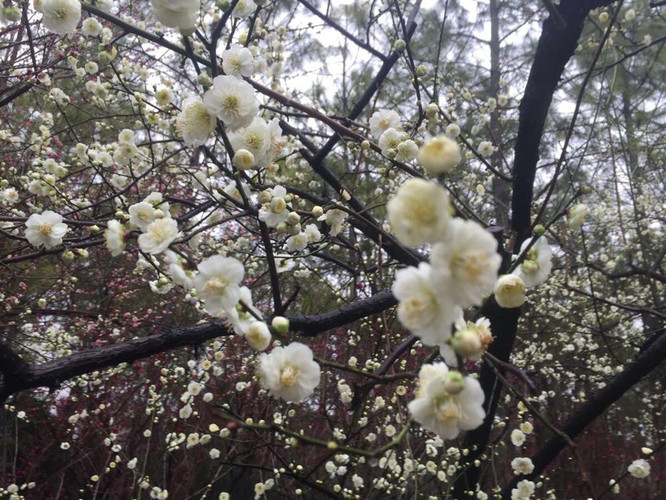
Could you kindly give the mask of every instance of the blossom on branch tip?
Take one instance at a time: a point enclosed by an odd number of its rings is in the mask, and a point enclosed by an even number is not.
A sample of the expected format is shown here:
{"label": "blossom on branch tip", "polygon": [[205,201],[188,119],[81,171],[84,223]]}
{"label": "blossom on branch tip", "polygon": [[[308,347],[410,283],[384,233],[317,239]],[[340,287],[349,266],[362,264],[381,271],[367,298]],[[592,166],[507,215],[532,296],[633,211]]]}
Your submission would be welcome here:
{"label": "blossom on branch tip", "polygon": [[471,430],[481,426],[486,415],[483,409],[484,394],[478,381],[472,377],[464,376],[458,372],[450,372],[445,363],[436,363],[423,365],[419,373],[419,385],[415,399],[408,404],[408,408],[415,420],[428,430],[434,432],[444,439],[455,439],[459,434],[461,430]]}
{"label": "blossom on branch tip", "polygon": [[276,347],[268,354],[262,354],[259,358],[258,371],[262,387],[275,397],[279,397],[289,402],[299,402],[309,397],[320,382],[320,366],[314,361],[312,350],[307,346],[297,342],[293,342],[285,347]]}
{"label": "blossom on branch tip", "polygon": [[462,158],[461,156],[460,147],[456,141],[446,136],[440,136],[428,140],[421,146],[417,158],[420,165],[429,173],[434,176],[451,172],[460,162]]}
{"label": "blossom on branch tip", "polygon": [[36,247],[44,246],[46,249],[50,249],[62,243],[63,238],[67,231],[67,225],[62,222],[62,216],[52,211],[47,210],[39,214],[32,214],[25,223],[27,229],[25,233],[27,239],[30,244]]}
{"label": "blossom on branch tip", "polygon": [[205,310],[210,314],[215,316],[232,309],[238,304],[241,294],[239,285],[244,276],[244,268],[242,263],[236,259],[219,255],[215,255],[199,263],[198,268],[199,273],[194,279],[193,283],[205,305]]}
{"label": "blossom on branch tip", "polygon": [[164,252],[173,241],[182,235],[178,230],[177,222],[173,219],[165,217],[155,220],[147,226],[145,232],[138,237],[138,242],[140,249],[144,252],[151,254],[158,254]]}
{"label": "blossom on branch tip", "polygon": [[57,34],[64,35],[75,31],[81,16],[81,3],[77,0],[43,0],[41,3],[41,10],[43,14],[42,22],[45,28],[50,31]]}
{"label": "blossom on branch tip", "polygon": [[445,189],[435,183],[416,178],[407,181],[399,189],[394,197],[390,199],[387,205],[387,214],[392,231],[401,243],[411,246],[417,246],[442,240],[446,237],[449,224],[451,219],[449,197]]}
{"label": "blossom on branch tip", "polygon": [[256,116],[259,110],[259,102],[251,85],[243,80],[227,75],[218,75],[213,81],[213,86],[204,94],[203,101],[209,112],[221,120],[227,126],[233,130],[249,126]]}
{"label": "blossom on branch tip", "polygon": [[462,308],[481,304],[484,297],[493,291],[501,261],[501,257],[497,252],[497,242],[494,237],[476,222],[458,219],[453,219],[450,224],[447,241],[438,243],[433,246],[430,258],[432,268],[431,279],[432,286],[438,296],[447,296]]}
{"label": "blossom on branch tip", "polygon": [[397,310],[398,318],[402,325],[406,327],[426,345],[439,345],[445,342],[451,337],[453,323],[463,313],[446,295],[438,296],[430,285],[431,265],[422,262],[418,267],[409,267],[397,271],[395,280],[392,287],[392,293],[399,301]]}

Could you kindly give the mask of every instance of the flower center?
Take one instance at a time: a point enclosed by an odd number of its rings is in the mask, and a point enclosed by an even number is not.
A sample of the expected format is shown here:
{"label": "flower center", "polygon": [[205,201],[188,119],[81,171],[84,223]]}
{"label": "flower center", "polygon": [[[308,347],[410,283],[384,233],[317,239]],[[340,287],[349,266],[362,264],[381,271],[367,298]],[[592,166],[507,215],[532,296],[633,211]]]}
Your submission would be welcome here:
{"label": "flower center", "polygon": [[47,236],[51,235],[52,231],[52,227],[50,224],[44,223],[39,226],[39,231],[43,236]]}
{"label": "flower center", "polygon": [[421,223],[425,225],[430,225],[435,223],[437,219],[437,215],[432,200],[422,199],[412,205],[413,216],[412,219]]}
{"label": "flower center", "polygon": [[298,378],[298,369],[297,369],[291,365],[287,365],[282,369],[280,378],[283,385],[289,387],[293,386],[296,382]]}
{"label": "flower center", "polygon": [[237,95],[229,94],[231,95],[226,95],[223,99],[223,106],[226,110],[228,112],[236,114],[239,112],[240,101]]}
{"label": "flower center", "polygon": [[260,146],[262,141],[258,134],[254,133],[251,133],[246,136],[246,138],[245,142],[248,149],[259,149],[258,146]]}
{"label": "flower center", "polygon": [[461,418],[461,409],[451,397],[448,397],[443,400],[436,402],[435,414],[438,419],[447,426],[452,425],[457,425]]}
{"label": "flower center", "polygon": [[215,279],[208,280],[205,285],[205,291],[210,294],[217,295],[223,295],[226,291],[229,285],[228,279],[220,278],[213,278]]}
{"label": "flower center", "polygon": [[459,252],[452,257],[452,266],[454,273],[460,275],[461,273],[463,277],[471,281],[476,279],[483,274],[488,265],[488,258],[483,252],[469,252],[465,253]]}

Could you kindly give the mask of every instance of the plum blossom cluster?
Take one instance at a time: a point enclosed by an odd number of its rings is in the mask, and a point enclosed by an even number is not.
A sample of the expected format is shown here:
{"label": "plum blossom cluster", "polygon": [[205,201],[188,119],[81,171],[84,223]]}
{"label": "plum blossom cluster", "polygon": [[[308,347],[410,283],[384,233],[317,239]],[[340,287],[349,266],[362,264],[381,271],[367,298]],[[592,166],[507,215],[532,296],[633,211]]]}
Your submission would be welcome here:
{"label": "plum blossom cluster", "polygon": [[[397,271],[392,291],[398,302],[398,317],[401,323],[420,339],[425,345],[440,346],[443,355],[449,366],[456,367],[458,357],[477,361],[492,340],[488,321],[482,318],[476,323],[462,321],[463,308],[481,305],[484,298],[492,293],[501,261],[494,237],[476,222],[453,218],[447,192],[438,184],[419,179],[411,179],[404,183],[387,205],[388,219],[393,231],[401,242],[410,246],[431,245],[430,262]],[[419,379],[420,387],[417,398],[410,405],[410,410],[416,419],[429,429],[448,440],[456,437],[460,429],[466,430],[476,428],[483,420],[483,392],[475,379],[463,376],[458,372],[449,372],[445,364],[423,366]],[[452,336],[452,325],[458,321],[456,334]]]}

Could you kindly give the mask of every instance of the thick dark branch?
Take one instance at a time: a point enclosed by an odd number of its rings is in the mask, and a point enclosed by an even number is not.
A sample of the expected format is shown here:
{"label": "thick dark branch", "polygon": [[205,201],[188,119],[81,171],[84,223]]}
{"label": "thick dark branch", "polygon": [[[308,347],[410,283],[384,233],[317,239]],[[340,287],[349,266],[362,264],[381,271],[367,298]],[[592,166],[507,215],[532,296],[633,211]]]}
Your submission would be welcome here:
{"label": "thick dark branch", "polygon": [[[232,331],[224,325],[213,323],[205,323],[197,325],[173,329],[163,333],[127,341],[104,347],[85,350],[60,359],[40,364],[27,364],[4,342],[0,342],[0,372],[2,379],[0,386],[0,402],[15,393],[32,388],[43,387],[56,388],[64,381],[73,377],[125,363],[130,363],[172,349],[189,345],[196,345],[213,338],[233,335]],[[322,314],[288,316],[292,330],[306,336],[313,336],[317,334],[383,311],[395,305],[396,301],[389,290],[370,297]]]}
{"label": "thick dark branch", "polygon": [[517,234],[517,246],[529,237],[531,230],[531,209],[533,197],[533,188],[540,145],[545,123],[554,93],[567,63],[574,53],[586,18],[591,8],[601,6],[604,2],[594,1],[568,0],[561,3],[558,10],[567,26],[563,29],[550,17],[543,23],[543,30],[536,51],[534,60],[519,109],[520,113],[518,134],[515,147],[515,158],[513,172],[514,182],[512,204],[512,228]]}
{"label": "thick dark branch", "polygon": [[10,395],[23,390],[40,387],[57,388],[63,381],[86,373],[111,367],[123,363],[128,363],[175,348],[190,345],[196,345],[208,339],[234,334],[227,327],[217,324],[208,323],[204,324],[174,329],[164,333],[123,342],[109,346],[81,351],[66,357],[40,364],[26,364],[22,362],[22,369],[15,375],[5,378],[5,384],[0,395],[0,401]]}
{"label": "thick dark branch", "polygon": [[[580,433],[630,389],[660,364],[666,357],[666,336],[663,329],[646,342],[652,344],[620,373],[614,377],[605,387],[592,396],[573,414],[565,425],[560,428],[570,439],[576,438]],[[522,479],[533,479],[543,473],[546,468],[568,444],[562,436],[555,435],[531,458],[535,468],[531,476],[516,478],[502,490],[502,498],[507,499],[511,498],[511,489]]]}
{"label": "thick dark branch", "polygon": [[382,291],[366,299],[361,300],[337,309],[320,314],[306,315],[296,315],[288,316],[290,323],[290,329],[306,336],[313,336],[324,331],[339,327],[362,318],[381,312],[397,304],[397,300],[395,299],[390,291]]}

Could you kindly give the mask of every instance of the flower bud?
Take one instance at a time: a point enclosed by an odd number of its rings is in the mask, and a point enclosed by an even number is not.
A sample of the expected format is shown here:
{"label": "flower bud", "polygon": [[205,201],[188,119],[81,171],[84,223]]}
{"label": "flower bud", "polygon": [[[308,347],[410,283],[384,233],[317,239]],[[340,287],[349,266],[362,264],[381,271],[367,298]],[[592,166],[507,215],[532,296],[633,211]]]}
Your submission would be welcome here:
{"label": "flower bud", "polygon": [[317,218],[321,217],[324,213],[324,211],[322,207],[320,206],[314,206],[312,210],[312,215]]}
{"label": "flower bud", "polygon": [[265,322],[257,321],[249,326],[245,334],[245,337],[249,345],[254,349],[258,351],[264,351],[270,345],[271,339],[271,334]]}
{"label": "flower bud", "polygon": [[70,250],[65,250],[61,255],[61,259],[66,262],[68,263],[73,261],[74,257],[74,253]]}
{"label": "flower bud", "polygon": [[466,329],[457,332],[451,339],[451,343],[454,350],[457,354],[464,358],[476,358],[480,355],[482,348],[481,342],[478,334],[474,330]]}
{"label": "flower bud", "polygon": [[518,276],[510,274],[506,275],[500,276],[495,285],[494,292],[497,303],[504,308],[516,308],[521,306],[526,300],[525,295],[526,287],[522,279]]}
{"label": "flower bud", "polygon": [[426,106],[425,110],[425,114],[427,118],[431,118],[435,116],[439,113],[439,109],[440,109],[437,103],[431,102]]}
{"label": "flower bud", "polygon": [[287,217],[287,224],[291,225],[295,225],[299,223],[301,218],[300,217],[298,213],[294,212],[290,212]]}
{"label": "flower bud", "polygon": [[233,166],[234,166],[240,170],[249,170],[255,166],[255,159],[253,153],[245,149],[240,149],[235,152],[232,162]]}
{"label": "flower bud", "polygon": [[544,226],[540,224],[539,224],[534,227],[534,234],[537,236],[542,236],[545,232],[546,230]]}
{"label": "flower bud", "polygon": [[263,190],[259,195],[259,202],[263,204],[265,203],[269,203],[272,199],[272,195],[270,191],[266,190]]}
{"label": "flower bud", "polygon": [[274,330],[279,333],[284,335],[288,333],[289,329],[290,323],[288,319],[282,316],[277,316],[272,319],[271,325]]}
{"label": "flower bud", "polygon": [[456,371],[451,371],[447,373],[444,387],[448,394],[452,395],[456,395],[460,393],[464,388],[464,377],[460,372]]}
{"label": "flower bud", "polygon": [[284,199],[283,198],[275,197],[277,198],[273,198],[270,202],[270,206],[271,212],[278,214],[282,212],[286,209],[286,203]]}
{"label": "flower bud", "polygon": [[397,52],[400,52],[406,49],[406,42],[402,39],[399,39],[394,42],[393,46],[393,50]]}

